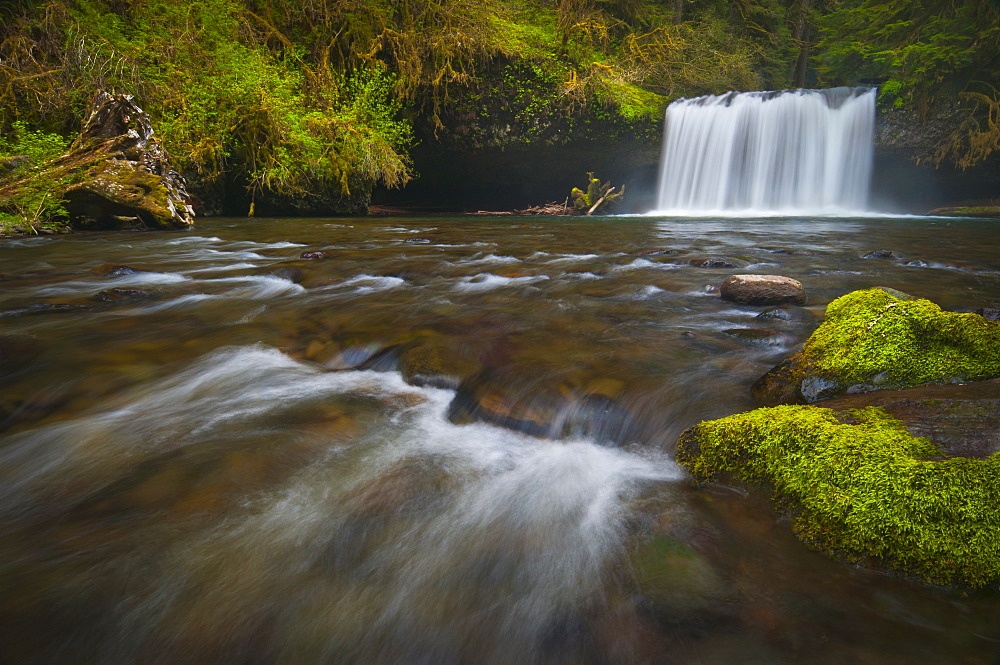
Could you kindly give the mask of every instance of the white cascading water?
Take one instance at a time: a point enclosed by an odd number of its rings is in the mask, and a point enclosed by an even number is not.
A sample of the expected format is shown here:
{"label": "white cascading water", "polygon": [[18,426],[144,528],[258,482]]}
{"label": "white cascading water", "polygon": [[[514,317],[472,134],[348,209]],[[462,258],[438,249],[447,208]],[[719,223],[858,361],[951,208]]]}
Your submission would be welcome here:
{"label": "white cascading water", "polygon": [[821,214],[867,211],[873,156],[875,88],[844,88],[737,93],[678,100],[667,108],[657,213],[669,214],[762,213]]}

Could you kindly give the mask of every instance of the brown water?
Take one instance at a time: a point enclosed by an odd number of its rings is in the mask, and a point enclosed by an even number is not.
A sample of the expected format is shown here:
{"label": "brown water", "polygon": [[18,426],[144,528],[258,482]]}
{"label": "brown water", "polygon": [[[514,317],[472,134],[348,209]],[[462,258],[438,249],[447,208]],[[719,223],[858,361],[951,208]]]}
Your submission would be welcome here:
{"label": "brown water", "polygon": [[[551,219],[499,217],[306,220],[206,220],[186,233],[100,234],[0,242],[0,488],[0,662],[23,663],[991,663],[1000,662],[1000,594],[939,589],[826,560],[798,543],[764,496],[718,487],[694,489],[670,457],[677,433],[697,421],[752,408],[748,386],[810,333],[829,300],[854,289],[886,284],[957,310],[1000,306],[1000,224],[977,220],[877,219],[668,220],[651,218]],[[737,272],[778,273],[803,281],[811,301],[789,321],[756,318],[764,309],[722,303],[712,288]],[[861,259],[877,249],[891,249],[899,258]],[[698,267],[720,256],[738,267]],[[732,329],[769,328],[749,338]],[[101,275],[104,263],[131,267]],[[324,258],[299,259],[306,251],[324,251]]]}

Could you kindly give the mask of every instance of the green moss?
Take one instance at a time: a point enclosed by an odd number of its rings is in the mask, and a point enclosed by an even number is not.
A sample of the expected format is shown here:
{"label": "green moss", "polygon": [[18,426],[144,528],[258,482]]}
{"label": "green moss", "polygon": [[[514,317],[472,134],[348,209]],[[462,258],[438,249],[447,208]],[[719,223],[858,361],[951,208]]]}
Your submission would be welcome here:
{"label": "green moss", "polygon": [[849,293],[828,305],[825,320],[809,339],[803,350],[803,356],[819,373],[829,375],[849,384],[873,383],[897,387],[912,386],[925,383],[983,379],[1000,375],[1000,323],[989,321],[978,315],[947,312],[928,300],[901,300],[881,288]]}
{"label": "green moss", "polygon": [[681,435],[676,458],[698,479],[707,480],[726,475],[743,481],[773,485],[776,498],[792,512],[797,537],[821,552],[851,561],[873,559],[890,569],[911,573],[931,583],[995,587],[1000,580],[1000,453],[983,460],[964,458],[939,459],[941,453],[927,439],[914,437],[882,410],[871,407],[852,412],[848,424],[832,410],[809,406],[782,406],[762,409],[700,424]]}

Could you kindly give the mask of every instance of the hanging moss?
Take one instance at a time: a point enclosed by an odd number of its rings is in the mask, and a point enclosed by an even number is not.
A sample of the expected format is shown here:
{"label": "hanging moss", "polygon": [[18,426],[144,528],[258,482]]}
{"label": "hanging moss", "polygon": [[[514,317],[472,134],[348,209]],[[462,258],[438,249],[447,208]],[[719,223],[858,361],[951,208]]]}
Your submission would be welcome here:
{"label": "hanging moss", "polygon": [[983,460],[956,457],[945,459],[929,440],[910,436],[901,423],[873,406],[851,412],[848,418],[828,409],[809,406],[785,406],[761,409],[699,424],[685,432],[678,442],[677,459],[700,481],[725,476],[752,483],[766,483],[774,486],[775,498],[793,514],[793,530],[802,541],[828,555],[854,562],[872,560],[889,569],[911,574],[931,583],[995,587],[1000,581],[1000,453]]}
{"label": "hanging moss", "polygon": [[925,299],[910,299],[904,294],[883,288],[851,292],[828,305],[825,320],[807,341],[802,350],[764,376],[754,387],[754,393],[764,404],[807,403],[849,392],[862,392],[879,389],[912,387],[919,384],[974,381],[1000,376],[1000,322],[989,321],[978,315],[949,312]]}

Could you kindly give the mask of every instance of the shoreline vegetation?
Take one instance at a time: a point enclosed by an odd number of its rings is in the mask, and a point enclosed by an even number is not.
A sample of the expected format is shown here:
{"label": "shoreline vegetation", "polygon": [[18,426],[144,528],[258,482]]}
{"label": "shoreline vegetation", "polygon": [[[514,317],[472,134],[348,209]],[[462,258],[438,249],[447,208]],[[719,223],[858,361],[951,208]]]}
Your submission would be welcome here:
{"label": "shoreline vegetation", "polygon": [[[130,95],[147,112],[171,164],[185,177],[197,215],[366,214],[374,190],[402,187],[418,176],[411,157],[414,147],[432,147],[444,154],[588,143],[596,155],[627,139],[658,144],[664,106],[674,99],[728,91],[878,84],[882,108],[912,110],[918,124],[947,106],[948,122],[933,146],[910,154],[917,162],[967,168],[981,164],[1000,146],[997,5],[989,0],[955,3],[925,0],[896,8],[874,0],[751,0],[729,3],[719,1],[581,0],[498,2],[494,0],[423,0],[419,2],[320,0],[303,5],[282,0],[216,0],[180,5],[162,0],[22,0],[4,6],[0,35],[0,182],[35,174],[34,184],[0,200],[0,230],[32,233],[64,230],[68,218],[45,169],[79,130],[97,90]],[[572,177],[599,164],[571,163]],[[551,191],[548,201],[566,196],[566,191]]]}

